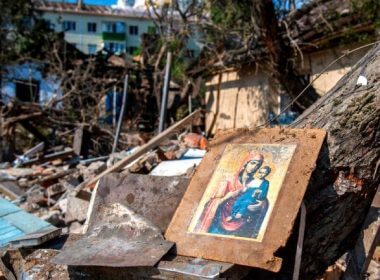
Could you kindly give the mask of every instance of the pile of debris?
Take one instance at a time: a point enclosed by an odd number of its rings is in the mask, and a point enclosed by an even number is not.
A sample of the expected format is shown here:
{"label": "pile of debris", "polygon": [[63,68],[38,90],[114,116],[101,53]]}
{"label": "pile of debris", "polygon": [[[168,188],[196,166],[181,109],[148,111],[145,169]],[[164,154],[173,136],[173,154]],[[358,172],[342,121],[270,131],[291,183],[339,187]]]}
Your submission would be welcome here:
{"label": "pile of debris", "polygon": [[[154,239],[163,246],[161,251],[157,248],[153,249],[159,251],[148,263],[152,266],[172,247],[173,243],[164,241],[161,234],[166,228],[186,188],[190,177],[206,152],[207,140],[200,134],[184,132],[176,137],[171,136],[191,124],[199,114],[198,111],[161,133],[142,146],[125,151],[114,153],[104,157],[81,159],[72,148],[57,147],[52,151],[43,151],[43,144],[37,145],[12,162],[5,162],[0,165],[0,212],[0,228],[8,232],[1,234],[0,242],[3,252],[1,267],[3,274],[8,278],[15,273],[17,278],[22,276],[43,279],[49,279],[55,275],[60,275],[60,279],[69,279],[69,271],[66,265],[52,264],[52,259],[60,252],[54,249],[69,246],[81,236],[90,236],[85,232],[91,232],[94,237],[94,227],[99,220],[103,222],[101,216],[106,217],[111,225],[118,226],[121,220],[116,221],[121,214],[125,221],[126,209],[121,206],[102,210],[102,202],[99,198],[99,193],[104,193],[104,188],[111,188],[117,191],[119,185],[121,191],[117,197],[128,202],[133,210],[144,217],[148,216],[158,227],[152,225],[143,218],[138,222],[141,234],[154,243]],[[152,188],[155,193],[147,196],[145,186],[151,184],[169,186],[164,189]],[[150,204],[153,200],[160,205],[155,208],[159,210],[160,215],[144,206]],[[122,186],[126,185],[140,188],[126,195]],[[95,189],[89,182],[101,178]],[[118,166],[122,166],[117,173],[106,175]],[[58,263],[66,257],[61,255],[54,263]],[[70,258],[74,261],[85,262],[82,258]],[[132,223],[136,227],[135,216],[131,215]],[[74,274],[83,274],[83,271],[75,270]],[[19,218],[14,218],[15,212]],[[151,234],[156,237],[150,239]],[[93,209],[97,209],[95,214]]]}
{"label": "pile of debris", "polygon": [[[355,73],[339,82],[348,86],[337,86],[335,91],[319,101],[313,109],[295,123],[299,134],[311,139],[317,139],[309,128],[314,127],[326,130],[329,136],[316,148],[296,139],[294,132],[278,129],[274,138],[263,130],[238,130],[234,136],[222,131],[212,144],[197,173],[192,177],[194,168],[202,159],[207,142],[200,134],[183,133],[173,140],[172,136],[190,126],[199,112],[195,112],[151,139],[146,143],[129,150],[105,156],[84,159],[80,157],[84,149],[83,141],[75,141],[72,148],[58,147],[43,149],[40,143],[13,162],[1,163],[0,177],[1,191],[6,199],[0,199],[0,245],[3,249],[0,264],[3,274],[9,279],[49,279],[53,278],[110,279],[174,279],[183,278],[213,279],[233,277],[242,278],[249,273],[250,279],[288,279],[291,273],[296,280],[300,271],[302,279],[315,279],[324,272],[329,264],[334,264],[326,274],[325,279],[344,272],[346,279],[357,279],[367,273],[378,277],[379,267],[373,257],[380,235],[380,222],[378,210],[380,204],[378,168],[379,148],[376,144],[378,118],[368,118],[358,129],[356,119],[349,119],[351,112],[370,112],[369,116],[378,116],[377,95],[367,90],[358,91],[356,81],[362,70],[358,66]],[[196,206],[222,215],[224,208],[212,207],[227,197],[216,192],[206,192],[211,198],[203,204],[197,202],[219,163],[225,146],[232,143],[252,143],[261,144],[292,146],[298,153],[298,160],[291,159],[292,168],[283,170],[287,180],[280,196],[273,229],[279,230],[288,216],[287,211],[292,207],[292,219],[284,230],[272,231],[273,238],[263,237],[272,242],[277,238],[284,246],[273,248],[263,262],[267,266],[277,265],[279,257],[284,261],[279,272],[262,266],[248,267],[241,262],[226,263],[224,259],[214,257],[212,261],[197,258],[205,255],[190,252],[197,247],[223,256],[233,254],[240,258],[252,260],[252,255],[244,253],[244,248],[253,249],[245,243],[228,245],[220,236],[213,237],[216,244],[198,242],[202,237],[193,235],[194,242],[168,238],[168,233],[180,232],[186,238],[192,234],[188,226],[178,226],[183,221],[191,221],[183,214],[192,215]],[[297,194],[302,176],[308,176],[306,196]],[[369,52],[370,62],[374,61],[379,51],[379,47]],[[378,81],[375,74],[364,73],[372,84]],[[229,162],[240,165],[237,154],[231,154]],[[246,169],[248,164],[237,168],[234,178],[244,177],[239,168]],[[375,64],[367,63],[367,72],[379,69]],[[311,151],[316,152],[313,162],[307,163]],[[184,243],[190,253],[180,256]],[[252,139],[241,138],[244,133],[251,133]],[[295,219],[302,201],[299,222]],[[252,138],[264,131],[264,137]],[[79,131],[77,139],[85,139]],[[255,253],[264,254],[260,247]],[[347,256],[336,262],[343,253]],[[336,111],[349,113],[336,115]],[[225,174],[222,166],[220,174]]]}
{"label": "pile of debris", "polygon": [[[13,163],[6,162],[0,164],[0,195],[7,199],[12,201],[28,212],[35,215],[57,227],[64,228],[64,232],[80,232],[80,228],[86,218],[90,188],[79,193],[78,197],[69,195],[81,184],[89,181],[119,161],[133,154],[139,147],[125,151],[113,153],[108,156],[94,158],[82,159],[76,154],[72,148],[57,147],[52,151],[43,152],[43,142],[28,151],[22,156],[17,158]],[[205,151],[207,141],[203,136],[193,133],[187,133],[174,140],[166,140],[156,149],[147,152],[126,166],[122,173],[132,173],[170,176],[191,174],[194,168],[198,164]]]}

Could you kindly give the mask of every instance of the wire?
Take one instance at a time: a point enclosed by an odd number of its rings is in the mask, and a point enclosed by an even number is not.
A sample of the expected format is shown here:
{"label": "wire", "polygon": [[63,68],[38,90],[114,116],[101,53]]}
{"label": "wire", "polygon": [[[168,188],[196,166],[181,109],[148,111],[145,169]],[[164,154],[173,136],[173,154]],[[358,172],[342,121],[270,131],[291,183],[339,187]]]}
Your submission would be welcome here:
{"label": "wire", "polygon": [[257,128],[263,127],[267,127],[270,123],[279,118],[282,113],[283,113],[293,105],[306,91],[314,82],[318,79],[333,65],[343,58],[357,51],[377,44],[380,43],[380,40],[373,42],[354,49],[353,50],[349,50],[345,52],[341,56],[334,60],[329,64],[311,81],[309,83],[292,101],[292,102],[287,105],[278,115],[273,118],[262,124],[257,126]]}

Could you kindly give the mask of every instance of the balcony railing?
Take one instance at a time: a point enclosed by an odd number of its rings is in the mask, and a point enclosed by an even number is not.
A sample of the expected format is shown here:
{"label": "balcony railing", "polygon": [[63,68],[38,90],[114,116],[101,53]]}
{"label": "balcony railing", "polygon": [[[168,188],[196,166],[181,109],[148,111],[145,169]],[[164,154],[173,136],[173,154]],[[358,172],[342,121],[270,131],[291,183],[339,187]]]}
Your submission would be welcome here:
{"label": "balcony railing", "polygon": [[102,34],[102,38],[103,40],[112,41],[125,41],[126,39],[126,34],[124,33],[119,33],[107,32],[103,32]]}

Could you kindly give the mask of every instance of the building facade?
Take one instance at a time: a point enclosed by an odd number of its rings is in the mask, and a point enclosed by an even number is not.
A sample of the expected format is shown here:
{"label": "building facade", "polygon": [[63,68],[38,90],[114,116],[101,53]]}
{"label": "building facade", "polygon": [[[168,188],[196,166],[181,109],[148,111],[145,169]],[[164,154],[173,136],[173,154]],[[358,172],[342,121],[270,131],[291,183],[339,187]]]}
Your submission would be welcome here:
{"label": "building facade", "polygon": [[[65,40],[73,45],[85,54],[94,54],[103,49],[109,50],[116,54],[126,53],[133,54],[139,50],[141,43],[141,35],[145,33],[155,33],[155,26],[146,9],[139,7],[119,7],[88,5],[75,4],[55,2],[46,2],[37,8],[42,13],[42,17],[47,20],[52,28],[57,32],[64,32]],[[199,46],[194,39],[190,39],[187,47],[190,52],[197,54],[200,50]]]}

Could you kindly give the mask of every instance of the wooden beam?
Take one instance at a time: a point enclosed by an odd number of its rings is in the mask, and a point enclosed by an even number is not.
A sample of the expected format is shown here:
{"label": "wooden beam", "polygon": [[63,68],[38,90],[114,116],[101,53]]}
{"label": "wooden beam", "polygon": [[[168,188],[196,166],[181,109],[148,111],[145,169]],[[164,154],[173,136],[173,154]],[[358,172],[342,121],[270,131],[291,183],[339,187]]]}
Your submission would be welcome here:
{"label": "wooden beam", "polygon": [[10,199],[15,200],[19,198],[25,193],[14,181],[2,181],[4,182],[0,182],[0,193],[2,193],[9,197]]}
{"label": "wooden beam", "polygon": [[50,161],[57,159],[65,159],[74,155],[75,155],[73,149],[69,149],[63,151],[51,154],[44,155],[41,157],[34,158],[23,163],[24,166],[29,166],[35,164],[40,164],[45,162]]}
{"label": "wooden beam", "polygon": [[20,120],[19,123],[37,139],[45,143],[45,147],[49,146],[50,142],[35,126],[28,121],[26,120]]}
{"label": "wooden beam", "polygon": [[301,205],[300,221],[298,238],[297,245],[296,255],[294,269],[293,276],[293,280],[298,280],[299,278],[301,263],[303,246],[305,229],[306,221],[306,207],[304,203],[304,201]]}
{"label": "wooden beam", "polygon": [[77,170],[73,169],[69,169],[67,170],[63,170],[56,173],[54,173],[51,175],[50,175],[40,178],[30,181],[29,180],[27,184],[30,186],[34,186],[32,185],[38,184],[42,185],[47,183],[50,181],[54,181],[66,176],[75,172]]}
{"label": "wooden beam", "polygon": [[19,116],[15,117],[11,117],[7,119],[4,123],[4,127],[7,127],[21,121],[25,121],[38,117],[42,116],[43,113],[41,112],[36,112],[34,113],[26,114]]}
{"label": "wooden beam", "polygon": [[169,137],[180,129],[187,126],[193,122],[199,115],[201,111],[197,110],[182,120],[173,125],[156,136],[149,141],[149,142],[142,146],[132,154],[121,160],[92,179],[84,182],[76,187],[74,191],[76,196],[77,193],[85,187],[91,185],[95,184],[99,179],[108,174],[114,172],[118,172],[122,170],[126,166],[150,150],[157,147],[161,142]]}

